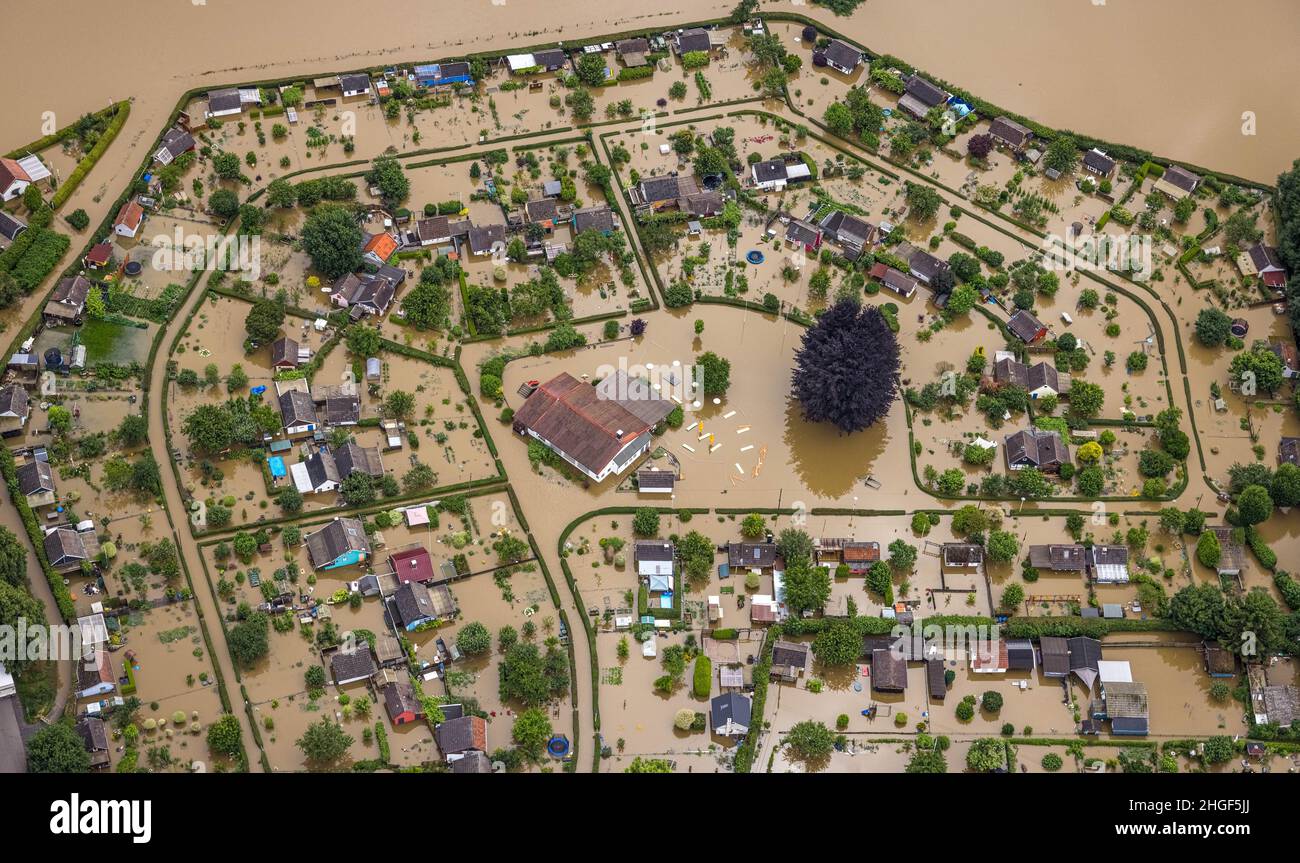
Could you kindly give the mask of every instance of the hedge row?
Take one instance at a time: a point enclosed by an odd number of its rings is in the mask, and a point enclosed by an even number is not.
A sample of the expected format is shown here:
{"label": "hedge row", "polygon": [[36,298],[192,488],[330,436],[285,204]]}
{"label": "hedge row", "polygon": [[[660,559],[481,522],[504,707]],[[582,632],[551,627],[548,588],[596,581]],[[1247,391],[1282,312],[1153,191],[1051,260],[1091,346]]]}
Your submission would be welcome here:
{"label": "hedge row", "polygon": [[17,508],[31,543],[56,602],[60,613],[65,623],[71,623],[77,619],[75,604],[63,577],[50,566],[44,550],[44,538],[36,516],[19,487],[13,454],[6,448],[0,450],[0,472],[8,489],[12,503]]}
{"label": "hedge row", "polygon": [[69,198],[114,140],[127,120],[130,112],[130,102],[126,100],[116,103],[113,119],[89,153],[80,160],[75,168],[54,194],[51,203],[52,208],[57,209]]}

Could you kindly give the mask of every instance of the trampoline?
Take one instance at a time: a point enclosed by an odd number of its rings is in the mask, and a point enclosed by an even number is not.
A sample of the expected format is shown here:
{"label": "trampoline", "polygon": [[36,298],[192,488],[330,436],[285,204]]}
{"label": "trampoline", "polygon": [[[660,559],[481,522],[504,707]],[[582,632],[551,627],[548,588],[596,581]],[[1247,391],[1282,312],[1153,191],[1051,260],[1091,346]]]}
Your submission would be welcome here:
{"label": "trampoline", "polygon": [[138,276],[142,270],[142,264],[137,261],[131,261],[126,264],[124,269],[127,276]]}
{"label": "trampoline", "polygon": [[763,263],[765,259],[764,254],[758,250],[750,250],[745,256],[747,262],[755,265]]}
{"label": "trampoline", "polygon": [[562,735],[555,735],[548,741],[546,746],[548,754],[555,758],[564,758],[569,752],[570,744],[566,736]]}
{"label": "trampoline", "polygon": [[284,459],[280,456],[272,456],[267,459],[269,468],[271,473],[274,478],[282,478],[286,476],[286,469]]}

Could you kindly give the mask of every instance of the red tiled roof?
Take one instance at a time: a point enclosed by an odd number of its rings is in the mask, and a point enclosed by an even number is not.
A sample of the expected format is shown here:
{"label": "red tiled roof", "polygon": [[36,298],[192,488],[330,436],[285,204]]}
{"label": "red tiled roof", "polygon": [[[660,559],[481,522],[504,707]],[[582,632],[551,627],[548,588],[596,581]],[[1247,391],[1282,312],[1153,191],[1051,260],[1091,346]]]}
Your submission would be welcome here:
{"label": "red tiled roof", "polygon": [[88,265],[102,265],[107,263],[111,257],[112,245],[106,241],[95,245],[86,256],[85,260]]}
{"label": "red tiled roof", "polygon": [[143,209],[139,203],[133,200],[123,205],[119,211],[114,223],[116,225],[124,225],[134,231],[138,229],[142,223],[144,215]]}
{"label": "red tiled roof", "polygon": [[7,189],[13,182],[17,180],[30,182],[30,177],[16,160],[5,158],[0,158],[0,190]]}
{"label": "red tiled roof", "polygon": [[380,259],[386,262],[396,250],[398,246],[397,241],[390,235],[383,232],[372,237],[366,244],[364,250],[367,253],[373,253]]}
{"label": "red tiled roof", "polygon": [[415,548],[396,552],[389,557],[400,583],[415,582],[426,582],[432,580],[434,576],[434,571],[431,556],[427,549],[421,548]]}
{"label": "red tiled roof", "polygon": [[601,398],[594,387],[575,378],[567,373],[562,373],[543,384],[524,401],[514,418],[519,427],[530,429],[594,473],[603,469],[624,446],[649,429],[650,425],[614,399]]}

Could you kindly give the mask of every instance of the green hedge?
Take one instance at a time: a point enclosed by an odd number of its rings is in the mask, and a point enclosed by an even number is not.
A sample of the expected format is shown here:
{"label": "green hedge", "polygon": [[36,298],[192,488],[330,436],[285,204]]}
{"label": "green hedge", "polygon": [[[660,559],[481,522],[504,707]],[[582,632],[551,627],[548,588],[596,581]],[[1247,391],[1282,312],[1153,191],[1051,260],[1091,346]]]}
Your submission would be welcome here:
{"label": "green hedge", "polygon": [[80,160],[75,168],[54,194],[51,203],[52,208],[57,209],[69,198],[102,156],[121,130],[130,113],[130,102],[126,100],[116,103],[113,119],[89,153]]}
{"label": "green hedge", "polygon": [[696,658],[693,671],[693,688],[695,696],[702,699],[707,699],[711,693],[712,673],[712,664],[710,658],[703,654],[699,654]]}

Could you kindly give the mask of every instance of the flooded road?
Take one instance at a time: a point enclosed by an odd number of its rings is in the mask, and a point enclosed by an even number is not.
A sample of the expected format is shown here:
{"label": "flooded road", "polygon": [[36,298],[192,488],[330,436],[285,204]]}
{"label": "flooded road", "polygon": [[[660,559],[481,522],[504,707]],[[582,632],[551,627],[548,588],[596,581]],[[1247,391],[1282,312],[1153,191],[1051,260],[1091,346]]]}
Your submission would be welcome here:
{"label": "flooded road", "polygon": [[[820,8],[786,2],[762,4],[764,9],[797,12],[820,19],[877,52],[894,54],[1002,106],[1041,121],[1261,181],[1270,181],[1292,161],[1300,126],[1287,86],[1300,75],[1300,59],[1290,48],[1300,36],[1300,21],[1290,0],[1248,0],[1228,12],[1212,0],[1152,0],[1100,3],[1077,0],[989,0],[976,4],[955,0],[870,0],[851,18],[839,18]],[[76,67],[48,63],[50,40],[30,39],[6,47],[13,67],[41,69],[40,84],[10,93],[0,124],[0,146],[11,147],[39,137],[43,112],[53,111],[61,124],[116,99],[134,97],[133,115],[122,139],[138,146],[152,137],[182,91],[206,84],[426,58],[451,50],[469,52],[695,20],[726,14],[734,3],[669,1],[654,6],[618,0],[597,6],[572,2],[543,4],[521,0],[450,0],[434,15],[421,0],[393,0],[381,15],[365,16],[344,3],[295,0],[269,5],[246,0],[138,0],[124,7],[75,3],[79,26],[58,34],[59,51],[97,65],[112,64],[113,75],[87,80]],[[1250,31],[1252,55],[1269,61],[1216,64],[1190,61],[1202,47],[1215,44],[1225,23]],[[123,64],[101,32],[147,30],[153,35],[149,49]],[[15,32],[48,32],[48,6],[18,3],[6,16]],[[93,179],[99,185],[124,166],[138,164],[139,153],[117,145]],[[1258,134],[1242,135],[1243,112],[1254,112]]]}

